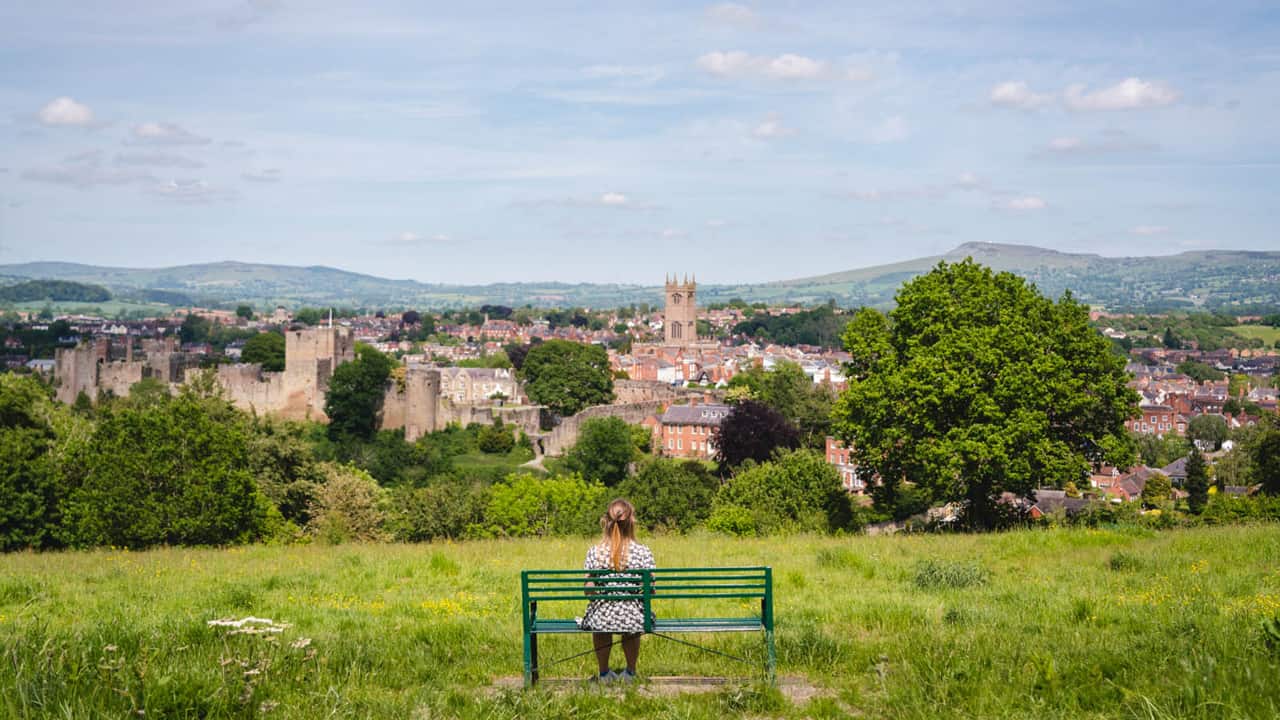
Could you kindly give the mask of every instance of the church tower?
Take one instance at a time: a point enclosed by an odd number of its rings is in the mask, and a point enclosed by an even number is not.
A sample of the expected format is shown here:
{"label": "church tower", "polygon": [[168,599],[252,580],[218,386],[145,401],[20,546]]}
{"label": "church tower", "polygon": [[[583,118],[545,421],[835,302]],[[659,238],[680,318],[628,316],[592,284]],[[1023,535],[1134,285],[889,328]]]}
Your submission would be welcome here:
{"label": "church tower", "polygon": [[698,343],[696,297],[696,277],[693,281],[686,275],[681,283],[677,276],[667,277],[665,284],[665,300],[664,325],[665,341],[667,345],[690,345]]}

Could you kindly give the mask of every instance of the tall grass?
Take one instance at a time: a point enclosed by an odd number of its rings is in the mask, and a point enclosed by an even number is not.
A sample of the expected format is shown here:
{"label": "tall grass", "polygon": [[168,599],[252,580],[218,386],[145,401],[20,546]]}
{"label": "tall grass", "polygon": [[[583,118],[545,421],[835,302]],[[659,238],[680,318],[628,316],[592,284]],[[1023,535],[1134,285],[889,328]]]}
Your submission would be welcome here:
{"label": "tall grass", "polygon": [[[1025,531],[983,536],[728,539],[712,536],[650,538],[660,566],[767,564],[775,567],[780,674],[803,677],[819,688],[816,698],[794,701],[749,683],[709,694],[668,697],[639,693],[494,690],[494,679],[520,675],[519,569],[580,566],[588,540],[482,541],[461,544],[273,547],[25,554],[0,557],[0,718],[199,718],[509,718],[558,717],[627,718],[818,717],[927,718],[1267,718],[1280,716],[1280,657],[1273,620],[1280,616],[1280,533],[1273,527],[1222,527],[1158,533],[1099,530]],[[644,640],[641,673],[751,676],[757,669],[657,639]],[[250,615],[289,625],[279,633],[231,635],[206,621]],[[762,651],[759,636],[730,634],[691,639],[758,662]],[[658,614],[743,614],[740,606],[671,601]],[[585,636],[544,638],[546,661],[587,649]],[[594,663],[584,657],[547,670],[551,676],[587,677]],[[572,604],[550,610],[569,617],[582,611]]]}

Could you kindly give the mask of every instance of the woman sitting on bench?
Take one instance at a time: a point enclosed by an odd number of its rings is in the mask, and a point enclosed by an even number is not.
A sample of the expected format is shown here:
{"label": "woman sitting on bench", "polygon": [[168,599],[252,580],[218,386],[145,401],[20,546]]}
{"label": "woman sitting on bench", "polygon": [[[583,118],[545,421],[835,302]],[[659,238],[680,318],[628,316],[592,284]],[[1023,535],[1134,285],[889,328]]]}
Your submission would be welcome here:
{"label": "woman sitting on bench", "polygon": [[[578,624],[582,629],[593,631],[593,643],[600,673],[594,680],[601,682],[634,681],[641,637],[644,630],[643,602],[638,600],[592,600]],[[596,576],[595,586],[605,588],[604,593],[640,592],[635,576],[620,574],[627,570],[655,568],[654,557],[649,548],[635,541],[635,510],[629,502],[620,498],[612,501],[601,519],[603,539],[587,551],[584,570],[613,570],[620,575]],[[609,661],[614,633],[620,634],[626,667],[620,674],[610,669]],[[629,582],[609,583],[608,579],[616,577]]]}

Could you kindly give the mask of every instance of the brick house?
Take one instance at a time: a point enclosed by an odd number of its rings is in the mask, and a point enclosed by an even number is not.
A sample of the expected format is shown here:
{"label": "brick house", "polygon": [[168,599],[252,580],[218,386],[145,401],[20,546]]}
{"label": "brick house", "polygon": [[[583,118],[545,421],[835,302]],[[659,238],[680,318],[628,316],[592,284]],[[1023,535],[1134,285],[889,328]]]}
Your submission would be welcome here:
{"label": "brick house", "polygon": [[1186,416],[1178,412],[1170,405],[1141,404],[1139,416],[1126,421],[1126,427],[1131,431],[1136,433],[1161,436],[1168,434],[1182,436],[1186,434],[1188,422]]}
{"label": "brick house", "polygon": [[839,473],[844,487],[847,491],[860,494],[865,491],[866,483],[859,475],[856,467],[851,461],[851,449],[845,446],[843,442],[828,435],[826,439],[825,452],[826,462],[836,468]]}
{"label": "brick house", "polygon": [[713,459],[716,454],[714,435],[721,422],[731,411],[731,406],[715,403],[695,404],[687,405],[672,405],[660,416],[654,426],[655,446],[660,454],[671,457],[707,460]]}

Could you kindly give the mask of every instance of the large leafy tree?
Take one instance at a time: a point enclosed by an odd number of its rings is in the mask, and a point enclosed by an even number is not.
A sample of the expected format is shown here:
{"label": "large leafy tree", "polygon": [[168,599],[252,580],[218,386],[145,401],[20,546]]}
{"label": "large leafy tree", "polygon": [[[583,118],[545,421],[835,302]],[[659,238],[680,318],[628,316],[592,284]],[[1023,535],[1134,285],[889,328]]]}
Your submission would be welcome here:
{"label": "large leafy tree", "polygon": [[0,373],[0,551],[9,551],[28,547],[41,548],[55,545],[60,511],[60,500],[56,469],[51,461],[50,451],[54,441],[54,433],[46,417],[50,404],[46,390],[33,378]]}
{"label": "large leafy tree", "polygon": [[1190,439],[1205,447],[1209,450],[1215,451],[1219,449],[1228,436],[1228,428],[1224,417],[1220,415],[1202,414],[1191,419],[1187,429],[1187,434]]}
{"label": "large leafy tree", "polygon": [[1251,472],[1252,480],[1260,484],[1263,492],[1273,495],[1280,494],[1280,418],[1271,414],[1263,422],[1261,427],[1250,443]]}
{"label": "large leafy tree", "polygon": [[557,414],[563,416],[572,415],[589,406],[607,403],[613,399],[613,376],[604,347],[561,340],[551,340],[532,347],[525,357],[519,372],[525,384],[525,390],[531,400],[547,407]]}
{"label": "large leafy tree", "polygon": [[241,361],[247,363],[260,363],[264,371],[282,371],[285,367],[285,348],[286,344],[284,335],[278,332],[263,332],[255,335],[247,340],[242,350]]}
{"label": "large leafy tree", "polygon": [[871,309],[859,310],[845,330],[844,343],[851,356],[847,371],[849,386],[834,410],[838,434],[851,444],[857,465],[881,478],[874,497],[882,506],[893,507],[905,481],[912,483],[933,502],[965,501],[971,523],[988,527],[997,521],[997,501],[1005,490],[1024,496],[1040,486],[1058,486],[1083,479],[1092,463],[1104,460],[1125,467],[1133,460],[1123,421],[1137,413],[1137,394],[1128,387],[1123,359],[1109,352],[1107,340],[1088,326],[1088,310],[1068,294],[1053,303],[1021,278],[967,261],[955,264],[940,263],[934,270],[905,284],[897,296],[897,307],[886,315]]}
{"label": "large leafy tree", "polygon": [[750,518],[744,529],[751,533],[765,534],[788,528],[823,531],[831,531],[848,527],[852,519],[850,500],[834,467],[826,462],[822,454],[810,449],[794,450],[779,449],[770,460],[761,464],[749,463],[720,488],[714,501],[713,515],[717,513],[723,517],[731,507],[736,515]]}
{"label": "large leafy tree", "polygon": [[1188,506],[1191,512],[1197,515],[1203,513],[1208,501],[1208,493],[1210,485],[1206,464],[1201,453],[1197,450],[1189,456],[1186,465],[1186,478],[1184,482],[1184,488],[1188,495]]}
{"label": "large leafy tree", "polygon": [[717,460],[720,464],[722,473],[726,473],[748,460],[762,462],[769,459],[777,448],[793,449],[801,445],[798,430],[779,412],[766,404],[752,400],[745,400],[736,404],[714,432],[714,438]]}
{"label": "large leafy tree", "polygon": [[338,366],[331,378],[326,397],[325,412],[330,422],[328,432],[331,439],[335,441],[372,439],[377,431],[387,383],[394,361],[373,347],[361,344],[356,347],[356,360]]}
{"label": "large leafy tree", "polygon": [[831,426],[831,409],[834,402],[834,394],[828,384],[815,384],[799,364],[782,359],[770,370],[755,366],[734,376],[730,383],[730,388],[746,388],[747,396],[771,407],[783,415],[799,431],[805,446],[822,447]]}
{"label": "large leafy tree", "polygon": [[636,473],[619,484],[616,489],[619,495],[631,501],[637,507],[637,518],[646,528],[687,531],[696,527],[708,517],[713,499],[720,484],[719,479],[707,469],[706,464],[693,460],[677,460],[665,458],[650,458],[641,463]]}
{"label": "large leafy tree", "polygon": [[257,486],[249,459],[249,432],[245,422],[225,400],[199,397],[188,391],[166,403],[148,408],[121,407],[104,412],[83,459],[83,480],[69,502],[68,519],[78,545],[119,545],[138,548],[162,544],[223,544],[257,539],[265,531],[271,506]]}
{"label": "large leafy tree", "polygon": [[619,417],[590,418],[583,422],[576,443],[566,454],[566,464],[569,470],[579,473],[588,481],[599,481],[609,487],[615,485],[627,477],[629,465],[640,457],[640,450],[636,445],[637,434],[633,432],[633,427]]}

